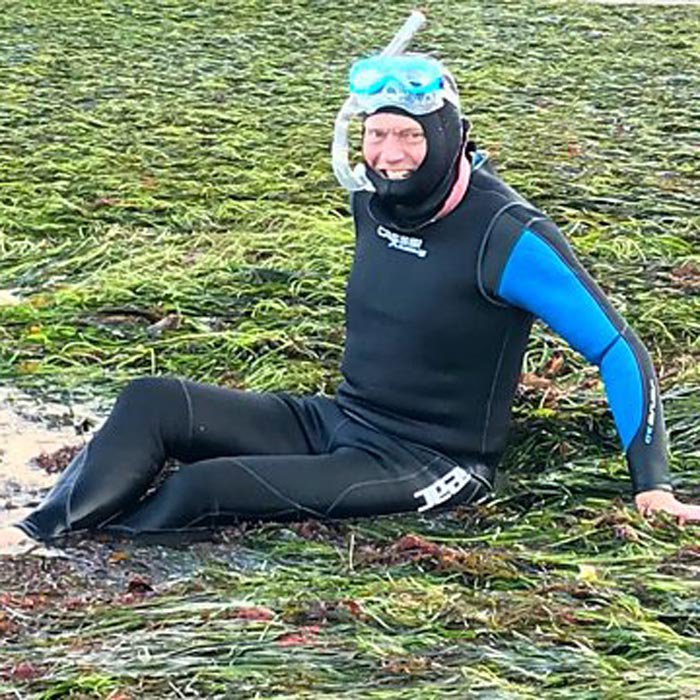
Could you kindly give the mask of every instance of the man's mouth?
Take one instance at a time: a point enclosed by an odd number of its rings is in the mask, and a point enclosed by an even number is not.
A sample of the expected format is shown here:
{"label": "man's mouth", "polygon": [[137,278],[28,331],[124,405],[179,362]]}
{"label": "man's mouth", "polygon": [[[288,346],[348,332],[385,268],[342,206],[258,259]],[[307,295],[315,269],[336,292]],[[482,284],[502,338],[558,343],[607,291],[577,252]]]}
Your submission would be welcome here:
{"label": "man's mouth", "polygon": [[410,170],[380,170],[381,175],[387,179],[396,180],[401,180],[410,177],[413,171],[409,169]]}

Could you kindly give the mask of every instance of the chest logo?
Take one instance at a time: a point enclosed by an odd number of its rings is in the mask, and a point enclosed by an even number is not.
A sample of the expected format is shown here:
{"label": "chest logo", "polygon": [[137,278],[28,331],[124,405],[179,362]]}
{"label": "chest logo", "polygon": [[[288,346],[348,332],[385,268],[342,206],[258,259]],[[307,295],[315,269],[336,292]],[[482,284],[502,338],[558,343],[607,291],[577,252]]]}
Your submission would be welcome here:
{"label": "chest logo", "polygon": [[387,244],[389,248],[394,248],[401,251],[413,254],[420,258],[425,258],[428,252],[422,247],[424,242],[422,238],[413,237],[400,234],[392,231],[380,225],[375,229],[378,236],[387,240]]}

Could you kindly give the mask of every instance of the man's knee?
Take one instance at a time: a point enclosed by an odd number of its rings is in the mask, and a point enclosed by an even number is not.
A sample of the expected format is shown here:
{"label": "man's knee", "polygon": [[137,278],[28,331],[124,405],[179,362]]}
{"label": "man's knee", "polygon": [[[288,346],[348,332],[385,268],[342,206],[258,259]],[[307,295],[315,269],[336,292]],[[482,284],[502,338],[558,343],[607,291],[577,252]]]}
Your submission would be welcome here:
{"label": "man's knee", "polygon": [[130,380],[122,390],[120,394],[120,398],[131,399],[135,398],[140,399],[145,396],[149,398],[166,394],[171,395],[174,388],[178,388],[179,380],[171,377],[149,376],[144,376]]}
{"label": "man's knee", "polygon": [[128,407],[129,412],[135,412],[146,417],[152,415],[161,415],[164,410],[170,411],[175,406],[180,407],[184,405],[183,391],[178,379],[169,377],[146,376],[131,380],[122,390],[116,404],[122,408]]}
{"label": "man's knee", "polygon": [[135,416],[138,423],[156,426],[165,442],[172,448],[180,443],[188,444],[191,428],[189,424],[189,416],[186,399],[179,379],[171,377],[146,376],[131,380],[122,390],[113,409],[113,413],[119,414],[120,418],[128,420],[130,425],[134,425]]}

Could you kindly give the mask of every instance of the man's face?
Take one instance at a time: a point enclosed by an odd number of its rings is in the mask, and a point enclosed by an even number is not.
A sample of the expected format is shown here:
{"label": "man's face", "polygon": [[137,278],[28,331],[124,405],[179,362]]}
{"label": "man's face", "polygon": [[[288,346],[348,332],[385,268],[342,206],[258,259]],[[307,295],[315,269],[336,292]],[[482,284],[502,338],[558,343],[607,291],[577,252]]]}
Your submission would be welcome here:
{"label": "man's face", "polygon": [[367,165],[383,177],[391,179],[404,179],[410,176],[421,164],[427,154],[427,145],[424,132],[420,123],[407,116],[388,113],[379,113],[367,117],[364,122],[362,149],[364,159]]}

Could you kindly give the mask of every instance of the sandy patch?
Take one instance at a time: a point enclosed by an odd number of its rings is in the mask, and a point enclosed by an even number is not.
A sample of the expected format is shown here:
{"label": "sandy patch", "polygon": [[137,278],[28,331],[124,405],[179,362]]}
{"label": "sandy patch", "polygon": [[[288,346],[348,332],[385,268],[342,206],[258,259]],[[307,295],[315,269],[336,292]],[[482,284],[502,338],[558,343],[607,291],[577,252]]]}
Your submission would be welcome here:
{"label": "sandy patch", "polygon": [[0,387],[0,526],[15,519],[14,510],[38,502],[44,492],[55,482],[57,475],[51,475],[31,463],[32,459],[39,456],[42,452],[51,453],[65,446],[82,446],[104,421],[87,408],[40,402],[17,390]]}
{"label": "sandy patch", "polygon": [[14,290],[0,289],[0,306],[16,306],[22,303],[21,298],[14,293]]}

